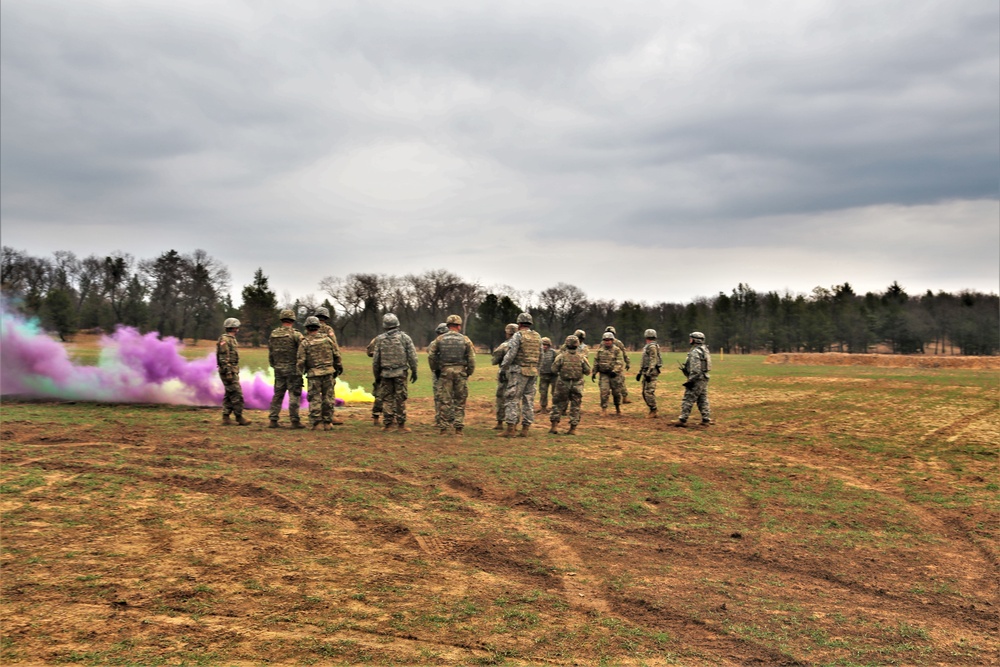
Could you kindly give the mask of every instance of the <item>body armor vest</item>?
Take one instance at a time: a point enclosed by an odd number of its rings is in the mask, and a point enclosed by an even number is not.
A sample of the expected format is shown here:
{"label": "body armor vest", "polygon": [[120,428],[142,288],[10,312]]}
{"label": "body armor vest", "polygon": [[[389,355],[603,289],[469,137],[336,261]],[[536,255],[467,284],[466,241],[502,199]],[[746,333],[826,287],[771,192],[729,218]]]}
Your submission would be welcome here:
{"label": "body armor vest", "polygon": [[570,381],[580,380],[583,375],[582,360],[577,350],[568,350],[562,353],[562,363],[559,371],[559,375],[562,379]]}
{"label": "body armor vest", "polygon": [[595,367],[600,372],[605,373],[614,371],[614,364],[616,348],[613,346],[609,349],[603,345],[599,347],[595,357]]}
{"label": "body armor vest", "polygon": [[398,330],[382,334],[382,339],[379,345],[380,355],[380,367],[384,369],[392,369],[405,368],[407,364],[405,349]]}
{"label": "body armor vest", "polygon": [[302,337],[294,329],[287,327],[279,327],[272,332],[269,339],[269,347],[274,367],[295,367],[297,352]]}
{"label": "body armor vest", "polygon": [[449,332],[442,335],[437,342],[437,350],[440,366],[456,365],[465,365],[466,361],[466,347],[465,336],[457,332]]}
{"label": "body armor vest", "polygon": [[521,337],[520,345],[513,363],[519,366],[523,369],[527,368],[536,369],[539,361],[541,350],[541,337],[539,333],[531,330],[520,331]]}
{"label": "body armor vest", "polygon": [[552,365],[556,355],[555,351],[550,348],[547,352],[543,350],[540,354],[539,363],[539,374],[548,375],[552,374]]}
{"label": "body armor vest", "polygon": [[333,368],[334,356],[334,348],[331,340],[323,334],[309,336],[301,344],[307,347],[306,353],[309,374],[319,374],[315,372]]}

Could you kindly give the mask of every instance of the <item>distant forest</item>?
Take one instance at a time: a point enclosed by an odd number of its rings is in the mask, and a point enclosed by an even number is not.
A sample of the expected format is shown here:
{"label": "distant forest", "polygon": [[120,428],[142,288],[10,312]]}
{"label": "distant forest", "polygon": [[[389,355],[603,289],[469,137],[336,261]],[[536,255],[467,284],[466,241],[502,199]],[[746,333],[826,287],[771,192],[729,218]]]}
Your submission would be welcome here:
{"label": "distant forest", "polygon": [[501,342],[504,326],[524,310],[534,315],[534,328],[558,344],[578,328],[587,332],[587,343],[594,345],[609,324],[630,349],[641,349],[645,329],[654,328],[664,349],[686,350],[689,331],[704,331],[711,349],[733,353],[786,352],[873,352],[996,355],[1000,349],[1000,296],[973,291],[909,294],[896,281],[880,293],[857,294],[849,283],[813,289],[811,293],[759,292],[742,282],[731,291],[682,303],[590,300],[580,288],[563,282],[539,291],[523,291],[504,285],[485,287],[444,270],[432,270],[416,275],[356,274],[320,277],[318,284],[322,296],[276,296],[262,268],[242,290],[240,305],[232,303],[230,275],[226,266],[200,249],[185,255],[171,249],[155,258],[138,260],[123,252],[80,258],[70,251],[58,251],[51,257],[38,257],[4,246],[0,263],[0,281],[5,307],[39,319],[43,327],[65,338],[79,331],[112,331],[119,324],[182,339],[213,339],[219,336],[224,318],[233,316],[242,320],[240,338],[246,345],[264,345],[282,307],[294,309],[300,323],[320,305],[330,309],[341,345],[363,346],[381,330],[381,315],[393,311],[418,346],[433,340],[435,327],[453,312],[463,316],[466,333],[483,349]]}

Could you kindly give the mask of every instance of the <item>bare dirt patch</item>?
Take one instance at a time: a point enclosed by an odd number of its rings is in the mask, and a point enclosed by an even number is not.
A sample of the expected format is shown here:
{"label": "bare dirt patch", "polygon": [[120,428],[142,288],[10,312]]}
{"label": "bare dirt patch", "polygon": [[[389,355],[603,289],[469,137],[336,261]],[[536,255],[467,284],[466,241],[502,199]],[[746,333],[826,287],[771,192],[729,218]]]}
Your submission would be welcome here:
{"label": "bare dirt patch", "polygon": [[765,363],[772,364],[843,366],[867,366],[887,368],[954,368],[983,370],[988,369],[1000,369],[1000,357],[944,356],[917,355],[868,354],[824,353],[778,353],[766,356]]}

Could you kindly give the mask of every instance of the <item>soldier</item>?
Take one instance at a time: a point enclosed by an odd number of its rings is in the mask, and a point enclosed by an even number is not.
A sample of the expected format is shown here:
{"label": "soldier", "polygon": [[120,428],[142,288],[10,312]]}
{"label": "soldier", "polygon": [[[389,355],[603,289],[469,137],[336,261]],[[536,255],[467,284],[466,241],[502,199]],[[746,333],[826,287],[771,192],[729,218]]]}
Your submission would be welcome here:
{"label": "soldier", "polygon": [[556,379],[556,375],[552,368],[552,364],[556,356],[556,352],[551,348],[551,340],[547,337],[541,338],[542,349],[539,361],[538,378],[538,392],[540,395],[540,409],[543,413],[548,410],[548,400],[550,392],[554,395],[554,383]]}
{"label": "soldier", "polygon": [[[572,335],[576,337],[579,342],[578,347],[578,353],[585,358],[587,358],[589,351],[589,347],[584,343],[586,335],[583,329],[577,329]],[[565,352],[569,347],[564,343],[559,349],[558,352]]]}
{"label": "soldier", "polygon": [[[433,377],[432,384],[432,390],[433,394],[435,415],[434,420],[434,425],[440,429],[443,429],[441,406],[441,391],[442,383],[438,373],[432,373]],[[440,323],[435,330],[436,338],[449,331],[446,323]],[[428,346],[428,352],[431,350]]]}
{"label": "soldier", "polygon": [[711,359],[709,350],[705,345],[705,337],[702,332],[696,331],[689,334],[689,342],[691,347],[684,364],[679,368],[687,379],[683,384],[685,391],[682,401],[680,415],[674,426],[679,427],[686,427],[688,418],[694,405],[697,404],[701,417],[701,425],[706,426],[712,424],[707,390],[711,368]]}
{"label": "soldier", "polygon": [[662,365],[662,360],[657,340],[657,335],[655,329],[647,329],[644,334],[646,342],[643,353],[640,369],[635,379],[642,382],[642,396],[649,409],[648,418],[657,418],[657,407],[655,394],[658,376]]}
{"label": "soldier", "polygon": [[399,432],[411,432],[406,426],[406,401],[408,397],[406,379],[408,368],[411,384],[417,380],[417,360],[416,351],[411,338],[405,333],[399,330],[399,321],[396,315],[388,313],[383,316],[383,328],[387,330],[376,337],[372,360],[373,375],[379,386],[384,418],[382,427],[387,430],[397,423]]}
{"label": "soldier", "polygon": [[339,346],[334,329],[329,323],[330,317],[329,310],[325,307],[321,306],[316,309],[315,314],[320,322],[319,332],[331,338],[334,344],[339,350]]}
{"label": "soldier", "polygon": [[507,383],[504,395],[505,401],[505,422],[507,427],[504,437],[514,437],[518,418],[518,407],[520,406],[521,431],[516,435],[526,437],[534,418],[534,399],[541,348],[541,336],[530,328],[534,320],[529,313],[524,312],[517,316],[518,331],[511,337],[504,357],[500,364],[501,370],[506,373]]}
{"label": "soldier", "polygon": [[550,416],[550,434],[558,434],[557,427],[562,415],[566,413],[567,405],[569,408],[569,428],[566,434],[573,435],[580,420],[582,396],[584,384],[583,377],[591,372],[591,368],[586,357],[579,352],[579,339],[574,335],[569,335],[565,341],[564,350],[558,354],[553,362],[553,369],[557,377],[553,393],[553,404]]}
{"label": "soldier", "polygon": [[453,314],[446,318],[447,331],[432,342],[428,349],[428,359],[431,370],[440,384],[441,410],[441,419],[440,432],[443,436],[450,428],[454,428],[455,435],[461,436],[464,428],[465,407],[468,395],[467,379],[472,375],[475,369],[475,349],[471,340],[461,333],[462,317]]}
{"label": "soldier", "polygon": [[[500,369],[497,376],[497,384],[495,396],[496,416],[496,424],[493,430],[504,430],[505,405],[504,394],[507,382],[507,377],[504,371]],[[491,361],[491,365],[499,366],[503,359],[508,349],[510,340],[519,327],[514,323],[510,323],[505,326],[505,332],[506,340],[502,343],[492,352]]]}
{"label": "soldier", "polygon": [[602,337],[602,344],[598,349],[595,356],[595,362],[591,376],[592,382],[600,373],[600,403],[602,416],[606,416],[609,399],[609,395],[613,397],[617,416],[621,414],[621,396],[618,384],[615,382],[615,378],[622,374],[624,365],[621,350],[614,345],[615,335],[610,332],[605,332]]}
{"label": "soldier", "polygon": [[[621,350],[624,361],[624,369],[627,373],[630,369],[630,359],[624,344],[617,336],[615,327],[610,325],[606,327],[605,332],[610,332],[615,336],[614,345]],[[618,383],[620,392],[622,399],[622,404],[632,403],[628,397],[628,390],[624,372],[620,373],[615,379]]]}
{"label": "soldier", "polygon": [[332,426],[344,423],[333,418],[335,376],[343,372],[342,360],[339,350],[331,338],[321,331],[321,324],[317,316],[309,316],[305,322],[307,333],[299,346],[297,354],[297,371],[300,375],[305,374],[308,378],[309,415],[313,430],[317,430],[322,425],[323,430],[331,430]]}
{"label": "soldier", "polygon": [[243,417],[244,401],[242,390],[239,379],[239,363],[238,344],[236,338],[241,322],[235,318],[229,318],[224,321],[225,333],[220,337],[217,343],[217,369],[225,391],[223,405],[222,424],[231,425],[230,413],[235,416],[237,424],[244,426],[252,423]]}
{"label": "soldier", "polygon": [[[383,411],[381,395],[378,378],[376,377],[373,383],[373,394],[374,398],[372,412],[372,420],[373,426],[378,426]],[[368,356],[373,358],[377,336],[368,343],[366,350]]]}
{"label": "soldier", "polygon": [[274,369],[274,390],[269,413],[269,428],[278,428],[280,411],[284,396],[288,392],[288,406],[291,428],[296,429],[304,428],[300,420],[299,409],[303,383],[302,375],[297,372],[297,351],[304,336],[294,328],[295,314],[291,309],[284,309],[278,314],[282,325],[273,330],[268,340],[268,351],[269,365]]}

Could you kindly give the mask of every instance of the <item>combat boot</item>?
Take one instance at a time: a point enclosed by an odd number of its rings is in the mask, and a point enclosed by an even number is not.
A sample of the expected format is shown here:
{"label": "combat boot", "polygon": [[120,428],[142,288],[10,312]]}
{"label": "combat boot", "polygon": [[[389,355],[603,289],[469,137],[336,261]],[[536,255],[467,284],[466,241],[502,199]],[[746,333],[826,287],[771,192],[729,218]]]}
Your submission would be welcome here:
{"label": "combat boot", "polygon": [[392,423],[388,421],[384,421],[383,424],[383,430],[386,431],[390,430],[392,427]]}
{"label": "combat boot", "polygon": [[372,416],[372,423],[375,427],[379,426],[380,416],[376,414]]}
{"label": "combat boot", "polygon": [[439,434],[443,436],[449,434],[449,428],[446,426],[440,426],[439,429]]}
{"label": "combat boot", "polygon": [[515,437],[516,433],[516,424],[506,424],[506,429],[501,435],[501,437],[510,438]]}
{"label": "combat boot", "polygon": [[500,431],[504,430],[505,426],[504,427],[504,422],[500,421],[497,421],[496,425],[494,426],[492,430],[496,430]]}
{"label": "combat boot", "polygon": [[703,419],[701,422],[701,426],[706,427],[707,427],[713,424],[712,420],[710,419]]}
{"label": "combat boot", "polygon": [[291,422],[291,428],[294,429],[305,429],[305,426],[298,420],[296,420]]}
{"label": "combat boot", "polygon": [[455,436],[460,437],[464,436],[463,435],[463,427],[461,426],[456,426],[455,429]]}
{"label": "combat boot", "polygon": [[650,410],[647,416],[647,419],[654,419],[658,417],[656,409],[650,409]]}
{"label": "combat boot", "polygon": [[227,426],[233,424],[233,422],[232,422],[229,414],[223,414],[222,417],[222,424]]}
{"label": "combat boot", "polygon": [[410,433],[411,429],[407,428],[404,423],[405,422],[400,422],[398,425],[397,430],[402,433]]}
{"label": "combat boot", "polygon": [[335,418],[332,418],[330,423],[329,424],[336,426],[343,425],[344,423],[343,421]]}
{"label": "combat boot", "polygon": [[681,428],[686,428],[687,426],[687,420],[685,419],[678,419],[673,425],[674,427]]}
{"label": "combat boot", "polygon": [[551,426],[548,432],[550,434],[554,434],[558,435],[557,427],[557,423],[555,422],[551,422]]}
{"label": "combat boot", "polygon": [[607,415],[607,407],[602,406],[601,409],[601,415],[602,417],[606,417]]}
{"label": "combat boot", "polygon": [[236,423],[241,426],[251,425],[251,422],[243,417],[242,414],[236,414]]}
{"label": "combat boot", "polygon": [[621,408],[619,404],[616,404],[615,407],[616,412],[616,416],[620,416],[621,414]]}
{"label": "combat boot", "polygon": [[320,422],[316,422],[312,424],[311,429],[312,431],[318,430],[322,427]]}
{"label": "combat boot", "polygon": [[567,435],[575,435],[576,433],[576,425],[570,425],[570,426],[567,432]]}
{"label": "combat boot", "polygon": [[523,424],[521,430],[518,434],[518,437],[520,437],[524,438],[528,436],[528,433],[530,429],[530,424]]}
{"label": "combat boot", "polygon": [[323,425],[323,429],[324,431],[328,431],[332,430],[332,425],[329,423],[324,423]]}
{"label": "combat boot", "polygon": [[279,428],[279,423],[277,419],[270,419],[269,421],[268,428],[272,429],[276,429]]}

